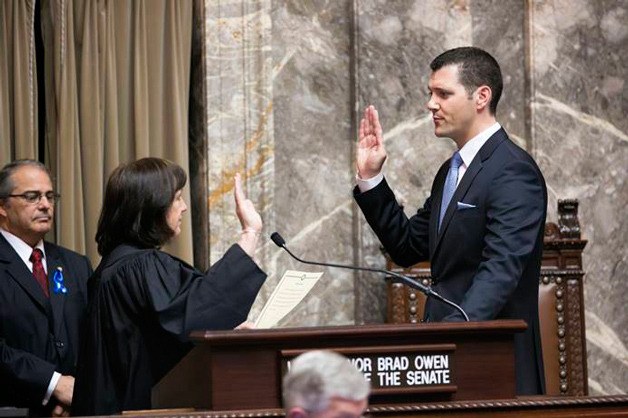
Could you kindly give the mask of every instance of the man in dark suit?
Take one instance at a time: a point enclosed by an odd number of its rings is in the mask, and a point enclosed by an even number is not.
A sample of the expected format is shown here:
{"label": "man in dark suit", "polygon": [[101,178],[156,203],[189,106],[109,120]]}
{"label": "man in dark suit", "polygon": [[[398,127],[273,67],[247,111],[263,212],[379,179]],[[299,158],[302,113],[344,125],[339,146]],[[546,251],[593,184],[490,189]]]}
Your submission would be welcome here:
{"label": "man in dark suit", "polygon": [[87,258],[62,247],[43,241],[44,235],[51,229],[55,204],[59,197],[53,190],[50,174],[42,164],[33,160],[18,160],[5,166],[0,172],[0,388],[0,406],[28,407],[33,415],[67,415],[72,401],[78,344],[79,321],[86,311],[87,301],[86,283],[93,270]]}
{"label": "man in dark suit", "polygon": [[[433,182],[430,196],[416,214],[407,218],[381,173],[386,156],[378,114],[372,105],[366,109],[360,126],[357,156],[358,184],[353,194],[367,220],[394,261],[400,266],[409,266],[424,260],[430,260],[434,289],[443,296],[460,305],[472,321],[499,319],[524,319],[528,325],[527,331],[515,336],[515,364],[517,394],[539,394],[544,392],[544,379],[538,313],[538,287],[547,199],[546,186],[541,172],[531,157],[511,141],[494,117],[503,86],[501,72],[496,60],[485,51],[471,46],[446,51],[433,60],[430,66],[432,70],[428,85],[430,97],[427,106],[432,113],[436,136],[452,138],[458,148],[453,156],[441,166]],[[451,307],[433,299],[427,299],[424,321],[462,321],[464,317]]]}

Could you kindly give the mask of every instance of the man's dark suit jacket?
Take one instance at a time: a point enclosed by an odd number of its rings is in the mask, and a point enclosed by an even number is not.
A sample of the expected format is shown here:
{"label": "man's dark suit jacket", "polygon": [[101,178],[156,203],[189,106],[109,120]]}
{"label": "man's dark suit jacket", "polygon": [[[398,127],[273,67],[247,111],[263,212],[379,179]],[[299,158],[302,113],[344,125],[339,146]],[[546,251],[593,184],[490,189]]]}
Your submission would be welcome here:
{"label": "man's dark suit jacket", "polygon": [[[36,414],[48,414],[54,403],[50,402],[47,408],[42,407],[42,402],[54,371],[64,374],[74,375],[77,357],[79,324],[87,309],[87,281],[92,272],[91,264],[86,257],[48,242],[44,244],[49,279],[50,299],[46,298],[41,288],[26,265],[4,237],[0,235],[0,388],[0,406],[28,407]],[[58,268],[62,268],[65,286],[68,290],[66,294],[53,293],[52,273]]]}
{"label": "man's dark suit jacket", "polygon": [[[356,188],[354,195],[369,224],[377,235],[394,262],[401,266],[409,266],[421,261],[430,260],[434,291],[462,306],[472,321],[499,319],[524,319],[529,326],[525,332],[515,336],[515,357],[518,395],[544,393],[544,379],[538,313],[538,288],[547,200],[545,181],[537,165],[527,153],[510,141],[504,130],[500,129],[483,145],[463,176],[446,211],[440,231],[438,225],[443,188],[450,162],[445,162],[438,171],[432,186],[431,195],[415,215],[408,219],[385,180],[372,190],[362,193]],[[451,307],[433,299],[429,299],[426,304],[424,321],[460,321],[464,318]]]}

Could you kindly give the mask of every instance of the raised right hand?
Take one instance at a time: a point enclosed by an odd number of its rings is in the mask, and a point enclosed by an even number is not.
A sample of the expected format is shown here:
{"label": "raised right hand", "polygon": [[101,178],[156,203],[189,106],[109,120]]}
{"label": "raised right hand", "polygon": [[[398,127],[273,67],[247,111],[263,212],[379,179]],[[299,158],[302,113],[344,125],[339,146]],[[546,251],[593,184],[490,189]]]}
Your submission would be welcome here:
{"label": "raised right hand", "polygon": [[262,219],[260,215],[255,208],[251,200],[248,199],[244,193],[242,186],[241,177],[238,172],[235,176],[234,194],[236,205],[236,213],[240,221],[242,228],[241,239],[237,242],[250,257],[254,257],[257,242],[263,226]]}
{"label": "raised right hand", "polygon": [[380,173],[387,156],[383,143],[382,130],[377,110],[373,105],[369,105],[364,111],[363,117],[360,123],[359,132],[359,140],[356,153],[356,164],[359,177],[363,179],[368,179],[373,177]]}

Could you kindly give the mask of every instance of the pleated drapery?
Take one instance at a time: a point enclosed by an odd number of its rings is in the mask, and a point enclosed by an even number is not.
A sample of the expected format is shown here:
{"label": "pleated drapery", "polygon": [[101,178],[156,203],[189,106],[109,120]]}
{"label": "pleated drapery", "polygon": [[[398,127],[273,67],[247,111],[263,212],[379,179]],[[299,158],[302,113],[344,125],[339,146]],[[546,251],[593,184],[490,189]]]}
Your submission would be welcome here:
{"label": "pleated drapery", "polygon": [[[148,156],[168,158],[188,170],[188,106],[193,4],[191,0],[43,0],[37,3],[41,8],[41,20],[44,48],[44,69],[46,106],[45,161],[55,177],[56,188],[62,196],[57,208],[56,225],[57,243],[87,255],[96,263],[98,258],[94,237],[102,202],[104,185],[109,173],[121,163]],[[0,117],[2,163],[18,158],[37,158],[36,85],[32,58],[26,59],[22,54],[34,54],[32,43],[34,0],[3,0],[0,4],[0,45],[6,57],[0,67],[1,98]],[[179,236],[167,250],[188,261],[192,260],[191,224],[188,217]],[[189,189],[185,188],[185,196],[189,203]]]}
{"label": "pleated drapery", "polygon": [[1,0],[0,5],[0,166],[18,158],[38,158],[37,94],[34,33],[33,29],[35,16],[35,0]]}

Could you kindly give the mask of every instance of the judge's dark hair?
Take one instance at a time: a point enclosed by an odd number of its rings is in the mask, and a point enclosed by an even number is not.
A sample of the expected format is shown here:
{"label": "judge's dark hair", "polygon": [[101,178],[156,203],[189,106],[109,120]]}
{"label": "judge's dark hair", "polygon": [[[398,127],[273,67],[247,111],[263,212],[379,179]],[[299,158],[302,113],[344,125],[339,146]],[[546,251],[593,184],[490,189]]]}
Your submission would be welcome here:
{"label": "judge's dark hair", "polygon": [[500,99],[503,88],[503,80],[499,64],[488,52],[476,47],[460,47],[446,51],[438,56],[431,62],[430,67],[433,72],[450,65],[457,65],[459,69],[459,80],[469,94],[479,87],[484,85],[489,86],[492,92],[492,96],[489,108],[492,115],[496,114],[497,105]]}
{"label": "judge's dark hair", "polygon": [[98,224],[96,239],[99,253],[103,256],[107,255],[117,246],[124,243],[135,245],[141,248],[159,248],[175,234],[167,224],[166,216],[177,191],[185,186],[187,177],[182,168],[176,164],[160,158],[144,158],[120,166],[113,171],[107,183],[103,205]]}

